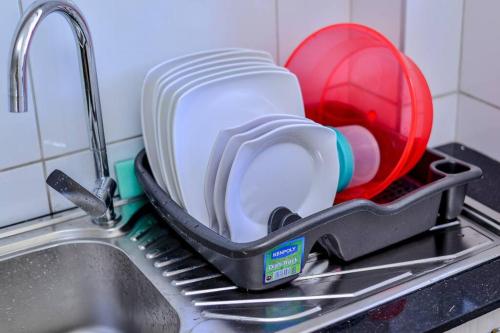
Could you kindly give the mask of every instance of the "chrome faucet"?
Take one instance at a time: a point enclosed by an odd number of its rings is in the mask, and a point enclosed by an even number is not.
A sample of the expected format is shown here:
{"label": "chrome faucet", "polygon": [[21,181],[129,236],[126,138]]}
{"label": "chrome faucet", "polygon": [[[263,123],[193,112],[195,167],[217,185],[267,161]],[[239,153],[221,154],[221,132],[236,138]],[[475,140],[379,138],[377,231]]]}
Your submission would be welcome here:
{"label": "chrome faucet", "polygon": [[18,113],[27,111],[27,75],[28,53],[33,36],[37,28],[46,16],[56,12],[63,15],[70,24],[74,33],[79,51],[83,85],[89,124],[89,131],[91,150],[93,154],[97,179],[95,191],[91,193],[60,171],[56,169],[47,179],[47,183],[56,190],[93,217],[93,221],[99,225],[108,226],[114,225],[117,220],[113,205],[113,197],[116,186],[115,181],[110,177],[100,101],[97,76],[91,36],[86,22],[79,10],[74,4],[64,1],[45,1],[41,0],[34,3],[28,8],[17,27],[12,43],[11,50],[9,79],[10,85],[10,112]]}

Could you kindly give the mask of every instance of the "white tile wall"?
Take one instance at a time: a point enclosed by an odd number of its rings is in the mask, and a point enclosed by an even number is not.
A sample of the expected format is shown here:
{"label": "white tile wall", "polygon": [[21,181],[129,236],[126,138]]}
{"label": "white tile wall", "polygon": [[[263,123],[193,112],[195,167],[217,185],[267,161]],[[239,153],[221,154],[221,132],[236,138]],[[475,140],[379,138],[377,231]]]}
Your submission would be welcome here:
{"label": "white tile wall", "polygon": [[463,0],[407,0],[406,6],[405,53],[411,57],[420,68],[427,79],[433,96],[449,93],[457,90],[460,54],[462,13]]}
{"label": "white tile wall", "polygon": [[[194,1],[179,0],[140,2],[133,0],[118,1],[76,0],[77,4],[85,16],[93,36],[107,141],[115,141],[140,135],[139,103],[140,99],[140,88],[145,74],[150,67],[163,60],[181,54],[201,49],[234,46],[262,49],[276,55],[276,44],[275,3],[267,0],[237,1],[228,0]],[[48,17],[35,36],[32,52],[33,73],[37,106],[39,110],[45,156],[53,156],[83,148],[88,145],[77,60],[73,38],[67,23],[60,16]],[[26,7],[33,1],[23,0],[22,5]]]}
{"label": "white tile wall", "polygon": [[[500,98],[495,89],[499,86],[500,68],[497,62],[500,51],[491,41],[499,39],[500,23],[494,15],[500,8],[495,0],[472,1],[456,0],[215,0],[208,1],[154,0],[143,2],[132,0],[74,0],[86,17],[94,40],[100,90],[111,169],[116,161],[134,157],[143,146],[140,128],[139,111],[140,89],[145,72],[157,62],[188,52],[219,47],[246,47],[265,50],[271,53],[279,63],[283,63],[291,52],[307,35],[324,26],[350,20],[368,25],[382,32],[414,59],[426,75],[434,96],[435,116],[430,146],[438,145],[458,138],[465,143],[500,156],[491,140],[496,139],[499,110],[469,97],[459,97],[458,87],[463,7],[465,8],[464,49],[461,70],[461,89],[490,103],[500,105]],[[49,200],[44,179],[51,170],[58,167],[86,186],[92,187],[94,167],[88,149],[87,125],[82,97],[77,55],[70,29],[61,17],[55,15],[48,18],[37,31],[31,52],[33,93],[30,91],[29,112],[21,115],[7,114],[7,90],[5,79],[0,81],[0,226],[70,207],[70,203],[52,191]],[[5,0],[0,2],[0,64],[7,63],[10,40],[21,11],[34,0]],[[0,77],[6,77],[8,68],[0,66]]]}
{"label": "white tile wall", "polygon": [[463,93],[459,100],[459,105],[457,135],[458,140],[488,155],[500,160],[500,97],[500,47],[497,41],[500,40],[500,21],[497,16],[500,11],[500,1],[486,0],[476,1],[466,0],[464,7],[463,38],[460,88]]}
{"label": "white tile wall", "polygon": [[434,112],[432,132],[429,141],[428,146],[433,147],[448,143],[455,141],[455,137],[457,122],[458,93],[453,93],[445,96],[433,99]]}
{"label": "white tile wall", "polygon": [[30,51],[31,72],[41,133],[43,156],[47,158],[86,148],[89,144],[83,95],[76,46],[69,26],[61,15],[51,15],[41,24],[34,37]]}
{"label": "white tile wall", "polygon": [[0,227],[16,222],[38,216],[44,215],[49,213],[49,208],[46,188],[44,182],[43,168],[41,163],[38,163],[6,171],[0,173],[0,210],[1,214],[0,223]]}
{"label": "white tile wall", "polygon": [[500,42],[500,21],[497,14],[500,13],[500,1],[492,0],[483,0],[481,1],[466,1],[465,7],[461,75],[461,82],[460,87],[465,92],[471,94],[496,105],[500,105]]}
{"label": "white tile wall", "polygon": [[375,1],[371,0],[352,0],[351,15],[351,21],[372,27],[390,39],[396,46],[401,47],[404,27],[402,24],[404,17],[403,13],[405,0],[379,0]]}
{"label": "white tile wall", "polygon": [[500,161],[500,109],[484,103],[468,96],[462,94],[459,99],[457,134],[457,140]]}
{"label": "white tile wall", "polygon": [[[8,97],[7,64],[10,56],[9,51],[9,45],[20,15],[18,4],[15,0],[0,2],[0,88],[0,152],[0,170],[40,159],[40,155],[38,135],[32,98],[28,100],[28,106],[31,112],[24,114],[12,114],[8,113]],[[14,142],[18,148],[12,149]]]}
{"label": "white tile wall", "polygon": [[315,31],[325,26],[336,23],[344,22],[348,22],[350,18],[350,0],[277,0],[278,12],[278,27],[279,35],[278,39],[279,53],[279,63],[284,64],[293,50],[297,47],[302,40]]}

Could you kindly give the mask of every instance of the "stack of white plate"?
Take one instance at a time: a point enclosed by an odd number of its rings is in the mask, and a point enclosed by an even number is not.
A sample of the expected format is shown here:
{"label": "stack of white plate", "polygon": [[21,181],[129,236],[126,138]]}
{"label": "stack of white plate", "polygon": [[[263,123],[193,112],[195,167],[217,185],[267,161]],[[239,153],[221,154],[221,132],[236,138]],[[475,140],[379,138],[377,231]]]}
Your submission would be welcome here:
{"label": "stack of white plate", "polygon": [[267,234],[267,219],[274,208],[284,206],[305,217],[332,204],[338,181],[338,166],[335,132],[304,118],[303,102],[297,78],[287,70],[274,64],[270,55],[266,52],[243,49],[220,49],[191,54],[161,63],[149,71],[143,84],[141,117],[146,151],[152,172],[159,185],[170,194],[172,198],[197,220],[236,242],[244,242],[261,238]]}

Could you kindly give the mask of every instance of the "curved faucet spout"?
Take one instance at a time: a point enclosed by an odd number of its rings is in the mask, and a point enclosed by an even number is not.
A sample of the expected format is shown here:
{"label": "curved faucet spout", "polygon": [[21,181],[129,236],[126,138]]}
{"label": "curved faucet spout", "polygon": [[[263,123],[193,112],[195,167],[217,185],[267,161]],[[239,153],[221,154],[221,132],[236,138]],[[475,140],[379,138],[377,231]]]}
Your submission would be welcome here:
{"label": "curved faucet spout", "polygon": [[[9,79],[10,87],[10,112],[27,112],[27,67],[29,50],[33,36],[40,23],[51,13],[58,13],[64,16],[72,28],[77,44],[79,52],[85,100],[89,123],[89,134],[91,142],[91,149],[93,153],[98,184],[108,183],[102,180],[109,177],[109,170],[100,101],[96,68],[91,35],[86,22],[79,10],[74,4],[64,1],[35,1],[28,9],[22,18],[15,32],[11,47]],[[112,202],[106,216],[100,219],[108,222],[115,218]],[[95,190],[102,192],[103,188]]]}

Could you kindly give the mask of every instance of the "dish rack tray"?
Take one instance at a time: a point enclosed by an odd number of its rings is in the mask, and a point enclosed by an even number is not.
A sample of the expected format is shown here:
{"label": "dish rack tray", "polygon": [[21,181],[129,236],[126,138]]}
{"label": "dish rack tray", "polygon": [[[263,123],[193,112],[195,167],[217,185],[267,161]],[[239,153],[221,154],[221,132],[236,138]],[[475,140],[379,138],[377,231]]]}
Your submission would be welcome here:
{"label": "dish rack tray", "polygon": [[136,174],[149,200],[164,220],[190,245],[236,285],[249,290],[262,290],[272,288],[295,279],[304,267],[305,261],[314,246],[321,246],[329,256],[345,261],[349,261],[379,250],[402,241],[425,231],[442,221],[447,222],[456,219],[462,208],[466,193],[467,183],[482,176],[482,171],[477,167],[432,149],[428,149],[420,161],[408,175],[394,182],[389,188],[372,200],[361,199],[348,201],[303,218],[283,209],[276,209],[270,218],[271,231],[266,237],[247,243],[236,243],[220,235],[192,217],[181,207],[173,201],[168,193],[161,189],[152,176],[144,149],[139,153],[135,161]]}

